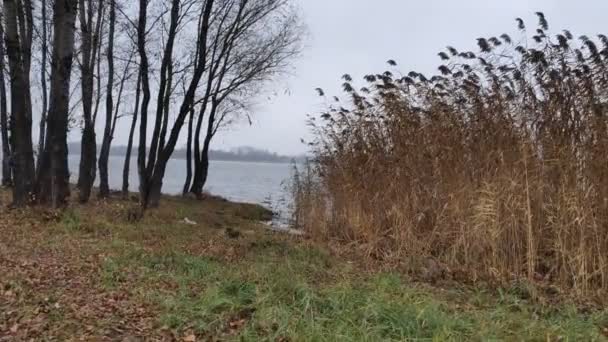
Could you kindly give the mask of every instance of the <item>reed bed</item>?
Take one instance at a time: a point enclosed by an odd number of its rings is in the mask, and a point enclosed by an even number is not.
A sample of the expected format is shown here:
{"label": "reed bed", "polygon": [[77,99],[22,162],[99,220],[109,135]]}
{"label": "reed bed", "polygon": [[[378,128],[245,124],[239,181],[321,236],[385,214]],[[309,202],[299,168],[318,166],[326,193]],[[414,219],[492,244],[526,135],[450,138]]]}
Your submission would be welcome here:
{"label": "reed bed", "polygon": [[294,221],[315,238],[338,243],[355,245],[372,259],[404,266],[415,273],[430,262],[441,267],[443,277],[462,272],[469,280],[492,279],[507,281],[522,279],[549,284],[574,294],[604,293],[608,287],[608,38],[604,35],[575,37],[567,30],[549,35],[549,25],[543,13],[538,13],[538,26],[530,31],[522,19],[517,20],[517,40],[508,35],[478,39],[479,51],[462,53],[451,46],[439,54],[442,64],[437,75],[429,77],[417,72],[399,73],[396,61],[388,61],[391,71],[364,76],[364,86],[358,90],[351,76],[343,75],[344,98],[327,98],[328,110],[309,120],[316,137],[310,144],[315,160],[296,173],[293,184],[295,202]]}

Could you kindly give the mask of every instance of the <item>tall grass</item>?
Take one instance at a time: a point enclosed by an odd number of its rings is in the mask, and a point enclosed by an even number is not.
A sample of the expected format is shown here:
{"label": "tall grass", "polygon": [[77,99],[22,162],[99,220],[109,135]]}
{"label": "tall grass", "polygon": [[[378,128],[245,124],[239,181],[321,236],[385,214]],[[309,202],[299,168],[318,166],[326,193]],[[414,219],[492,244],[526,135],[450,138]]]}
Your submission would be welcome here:
{"label": "tall grass", "polygon": [[[440,74],[429,78],[415,71],[404,75],[391,71],[365,76],[366,86],[357,91],[350,76],[345,74],[343,86],[347,101],[332,99],[327,111],[310,121],[316,138],[311,145],[316,159],[306,171],[298,174],[294,183],[296,222],[316,238],[356,244],[371,258],[403,264],[412,269],[431,260],[446,267],[451,275],[461,270],[472,280],[489,277],[500,280],[520,278],[549,283],[581,295],[608,290],[608,42],[607,36],[574,38],[568,30],[549,36],[547,19],[538,12],[539,26],[531,33],[519,18],[517,41],[506,34],[478,40],[479,52],[460,52],[451,47],[439,54],[444,64],[439,67]],[[388,61],[394,70],[397,63]]]}

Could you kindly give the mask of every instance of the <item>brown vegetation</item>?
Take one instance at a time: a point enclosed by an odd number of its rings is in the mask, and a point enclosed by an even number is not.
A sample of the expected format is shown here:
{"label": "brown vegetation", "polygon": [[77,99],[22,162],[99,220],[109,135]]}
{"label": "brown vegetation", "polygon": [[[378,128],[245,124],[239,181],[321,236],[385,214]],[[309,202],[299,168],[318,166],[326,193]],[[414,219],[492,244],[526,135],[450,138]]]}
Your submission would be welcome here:
{"label": "brown vegetation", "polygon": [[514,40],[508,35],[477,40],[481,52],[459,52],[451,47],[438,55],[446,64],[439,67],[441,74],[430,78],[414,71],[402,77],[389,72],[364,77],[369,86],[356,91],[348,74],[343,85],[351,105],[337,103],[321,116],[323,123],[310,119],[317,138],[312,144],[316,159],[308,171],[297,174],[294,190],[296,197],[296,222],[315,237],[357,245],[371,258],[396,263],[414,272],[430,262],[447,270],[446,276],[465,274],[469,280],[490,279],[501,281],[523,278],[566,290],[576,295],[600,294],[608,290],[608,148],[607,127],[608,101],[608,37],[599,34],[597,41],[586,36],[577,39],[568,31],[549,37],[547,20],[538,12],[539,25],[530,41],[523,21],[518,19],[521,41]]}

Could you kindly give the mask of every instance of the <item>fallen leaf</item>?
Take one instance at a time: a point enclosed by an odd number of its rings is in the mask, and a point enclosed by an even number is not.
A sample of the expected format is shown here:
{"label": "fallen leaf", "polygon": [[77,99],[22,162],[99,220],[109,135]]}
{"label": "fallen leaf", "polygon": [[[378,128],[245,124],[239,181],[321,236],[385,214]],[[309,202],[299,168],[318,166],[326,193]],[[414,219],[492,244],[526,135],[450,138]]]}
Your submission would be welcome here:
{"label": "fallen leaf", "polygon": [[245,321],[246,323],[245,319],[242,319],[238,320],[229,322],[230,327],[233,328],[238,328],[244,325]]}
{"label": "fallen leaf", "polygon": [[17,324],[14,324],[12,327],[11,325],[10,332],[14,334],[17,333],[17,332],[19,328],[19,324],[15,323]]}
{"label": "fallen leaf", "polygon": [[183,340],[185,342],[195,342],[196,340],[196,336],[194,334],[190,334],[190,335],[184,337]]}

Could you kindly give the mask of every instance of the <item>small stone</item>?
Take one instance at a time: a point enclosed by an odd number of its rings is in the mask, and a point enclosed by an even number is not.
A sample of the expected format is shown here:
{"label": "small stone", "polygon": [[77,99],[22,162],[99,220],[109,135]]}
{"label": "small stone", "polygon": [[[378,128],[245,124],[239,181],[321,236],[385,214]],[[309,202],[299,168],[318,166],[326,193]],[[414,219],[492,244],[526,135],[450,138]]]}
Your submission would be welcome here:
{"label": "small stone", "polygon": [[198,224],[194,221],[193,221],[186,217],[187,218],[184,218],[182,222],[188,225],[196,225]]}

